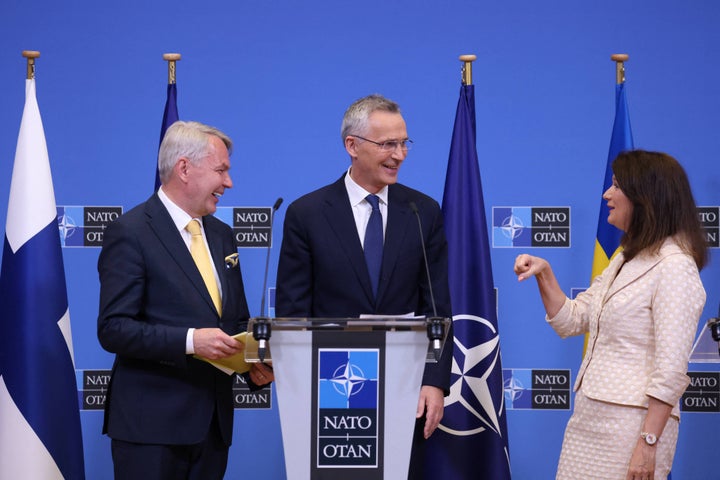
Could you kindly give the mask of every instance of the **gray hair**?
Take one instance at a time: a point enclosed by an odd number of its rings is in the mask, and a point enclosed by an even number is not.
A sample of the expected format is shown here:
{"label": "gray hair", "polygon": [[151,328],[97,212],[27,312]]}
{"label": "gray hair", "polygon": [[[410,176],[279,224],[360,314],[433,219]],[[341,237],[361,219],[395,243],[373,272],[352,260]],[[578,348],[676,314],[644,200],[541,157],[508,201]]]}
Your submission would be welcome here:
{"label": "gray hair", "polygon": [[344,143],[346,136],[354,134],[363,135],[367,133],[368,123],[368,119],[371,114],[376,111],[383,111],[391,113],[401,113],[399,105],[395,102],[384,97],[378,94],[373,94],[357,100],[345,111],[341,129],[342,142]]}
{"label": "gray hair", "polygon": [[169,179],[171,172],[178,160],[182,157],[187,158],[192,164],[197,165],[210,154],[211,145],[210,140],[211,135],[217,137],[224,143],[230,155],[232,148],[232,140],[225,134],[216,128],[195,121],[175,121],[167,130],[161,143],[158,158],[158,166],[160,179],[163,184]]}

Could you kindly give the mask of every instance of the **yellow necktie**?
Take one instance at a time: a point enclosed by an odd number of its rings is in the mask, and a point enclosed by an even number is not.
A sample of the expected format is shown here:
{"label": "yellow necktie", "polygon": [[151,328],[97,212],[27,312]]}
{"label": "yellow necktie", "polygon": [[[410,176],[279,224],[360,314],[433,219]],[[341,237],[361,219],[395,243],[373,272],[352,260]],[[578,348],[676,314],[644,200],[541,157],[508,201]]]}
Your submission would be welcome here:
{"label": "yellow necktie", "polygon": [[214,275],[208,252],[203,241],[200,223],[194,219],[187,224],[186,229],[191,235],[191,245],[190,247],[191,255],[202,277],[217,310],[220,315],[222,314],[221,298]]}

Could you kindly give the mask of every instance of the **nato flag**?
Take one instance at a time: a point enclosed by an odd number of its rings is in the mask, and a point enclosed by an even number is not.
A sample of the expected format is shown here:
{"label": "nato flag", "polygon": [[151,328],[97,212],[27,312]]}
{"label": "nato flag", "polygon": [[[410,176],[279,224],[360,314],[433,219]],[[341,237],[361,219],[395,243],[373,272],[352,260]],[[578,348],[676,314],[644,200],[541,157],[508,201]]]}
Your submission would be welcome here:
{"label": "nato flag", "polygon": [[426,478],[477,479],[501,480],[510,478],[509,456],[495,292],[492,271],[488,234],[476,145],[474,85],[461,86],[447,169],[443,206],[449,258],[449,280],[453,310],[454,347],[450,395],[445,400],[445,410],[441,425],[428,440],[426,460]]}

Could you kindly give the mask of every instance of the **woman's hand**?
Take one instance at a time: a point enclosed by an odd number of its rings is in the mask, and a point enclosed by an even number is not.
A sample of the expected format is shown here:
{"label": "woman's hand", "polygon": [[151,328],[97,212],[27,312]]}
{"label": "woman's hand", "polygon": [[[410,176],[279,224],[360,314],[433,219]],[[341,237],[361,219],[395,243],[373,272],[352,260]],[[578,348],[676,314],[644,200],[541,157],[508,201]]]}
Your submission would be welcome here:
{"label": "woman's hand", "polygon": [[544,259],[526,254],[521,254],[516,257],[514,267],[514,271],[518,276],[518,281],[523,281],[544,271],[550,264]]}
{"label": "woman's hand", "polygon": [[555,317],[564,304],[566,299],[565,295],[561,289],[548,262],[544,259],[526,254],[521,254],[516,257],[514,267],[514,271],[517,275],[518,281],[523,281],[531,277],[536,278],[540,294],[547,314],[549,318]]}
{"label": "woman's hand", "polygon": [[644,440],[639,439],[634,450],[631,458],[626,480],[653,480],[656,460],[656,445],[652,446],[648,445]]}

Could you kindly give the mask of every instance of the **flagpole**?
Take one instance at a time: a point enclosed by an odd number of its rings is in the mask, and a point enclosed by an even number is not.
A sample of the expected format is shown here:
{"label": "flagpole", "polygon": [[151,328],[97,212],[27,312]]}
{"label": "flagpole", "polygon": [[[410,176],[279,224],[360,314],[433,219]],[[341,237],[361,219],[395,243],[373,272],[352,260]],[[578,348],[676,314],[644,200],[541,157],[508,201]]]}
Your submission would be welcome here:
{"label": "flagpole", "polygon": [[181,60],[181,54],[177,53],[166,53],[162,55],[164,60],[168,61],[168,84],[176,84],[176,61]]}
{"label": "flagpole", "polygon": [[[168,62],[168,74],[167,97],[161,126],[160,139],[160,145],[167,129],[170,125],[179,119],[177,109],[176,62],[181,59],[181,54],[177,53],[165,53],[162,58]],[[159,170],[156,166],[154,190],[157,191],[161,184]]]}
{"label": "flagpole", "polygon": [[459,55],[459,61],[463,62],[462,73],[462,85],[472,85],[472,62],[476,60],[477,56],[473,54],[468,54],[466,55]]}
{"label": "flagpole", "polygon": [[40,51],[23,50],[21,55],[27,59],[27,79],[29,80],[34,79],[35,75],[35,59],[40,56]]}
{"label": "flagpole", "polygon": [[628,60],[629,56],[626,54],[611,54],[611,59],[616,62],[616,82],[618,85],[625,83],[625,73],[624,62]]}

